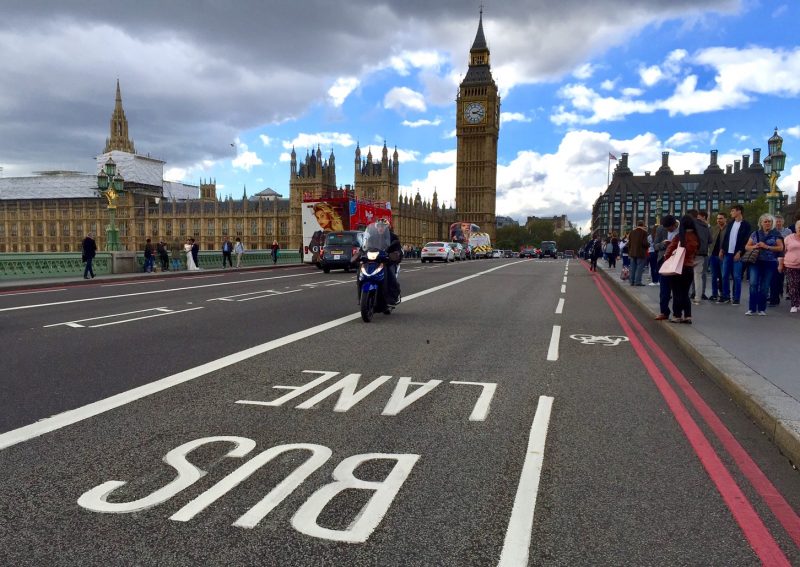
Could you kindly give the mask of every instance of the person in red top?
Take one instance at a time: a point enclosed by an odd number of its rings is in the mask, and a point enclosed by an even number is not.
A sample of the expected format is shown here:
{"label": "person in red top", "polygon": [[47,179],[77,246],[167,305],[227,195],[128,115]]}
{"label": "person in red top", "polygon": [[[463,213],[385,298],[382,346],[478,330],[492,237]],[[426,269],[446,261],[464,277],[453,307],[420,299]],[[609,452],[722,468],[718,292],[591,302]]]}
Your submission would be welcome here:
{"label": "person in red top", "polygon": [[669,258],[675,251],[679,244],[685,249],[685,257],[681,275],[673,276],[670,281],[673,298],[673,322],[691,324],[691,302],[689,296],[689,291],[694,275],[694,265],[700,244],[694,220],[690,215],[685,215],[681,218],[679,232],[672,240],[665,253],[665,258]]}

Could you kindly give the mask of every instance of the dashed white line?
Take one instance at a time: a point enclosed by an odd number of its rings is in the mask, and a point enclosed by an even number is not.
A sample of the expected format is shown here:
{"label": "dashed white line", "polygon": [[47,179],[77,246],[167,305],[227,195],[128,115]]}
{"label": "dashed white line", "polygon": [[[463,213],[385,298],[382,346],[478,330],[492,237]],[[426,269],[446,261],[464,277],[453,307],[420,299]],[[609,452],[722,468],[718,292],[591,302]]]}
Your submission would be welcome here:
{"label": "dashed white line", "polygon": [[545,444],[554,397],[540,396],[531,429],[524,463],[510,518],[498,567],[524,567],[528,565],[529,552],[535,508],[543,463]]}
{"label": "dashed white line", "polygon": [[553,327],[550,344],[548,349],[547,358],[548,361],[554,361],[558,360],[559,352],[559,344],[560,338],[561,326],[555,324]]}
{"label": "dashed white line", "polygon": [[565,301],[564,298],[559,298],[559,299],[555,312],[555,314],[562,314]]}
{"label": "dashed white line", "polygon": [[563,284],[561,286],[561,294],[566,293],[566,286],[567,285]]}
{"label": "dashed white line", "polygon": [[567,282],[567,276],[565,275],[563,279],[563,283],[566,284]]}

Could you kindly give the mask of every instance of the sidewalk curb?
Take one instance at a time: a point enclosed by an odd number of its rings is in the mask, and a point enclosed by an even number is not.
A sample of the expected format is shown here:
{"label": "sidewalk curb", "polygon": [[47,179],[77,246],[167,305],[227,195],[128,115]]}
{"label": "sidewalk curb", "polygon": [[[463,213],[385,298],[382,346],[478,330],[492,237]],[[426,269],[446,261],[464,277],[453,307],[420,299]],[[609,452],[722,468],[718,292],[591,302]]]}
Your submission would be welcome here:
{"label": "sidewalk curb", "polygon": [[[704,334],[687,325],[671,325],[663,327],[676,341],[679,347],[731,397],[762,429],[794,467],[800,467],[800,403],[777,387]],[[654,316],[659,312],[659,305],[630,291],[630,287],[602,269],[603,276],[646,312]]]}

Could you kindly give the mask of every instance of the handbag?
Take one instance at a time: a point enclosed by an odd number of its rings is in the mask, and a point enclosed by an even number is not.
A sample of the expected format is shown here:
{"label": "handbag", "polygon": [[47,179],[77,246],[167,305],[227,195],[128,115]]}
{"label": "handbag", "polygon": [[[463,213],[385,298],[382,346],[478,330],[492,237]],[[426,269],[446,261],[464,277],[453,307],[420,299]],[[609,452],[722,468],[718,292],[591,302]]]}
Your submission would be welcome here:
{"label": "handbag", "polygon": [[659,270],[659,274],[666,276],[678,275],[682,274],[685,257],[685,248],[678,243],[678,245],[674,252],[661,266]]}
{"label": "handbag", "polygon": [[[741,257],[741,261],[744,263],[751,264],[755,264],[760,254],[761,249],[757,248],[754,248],[750,250],[746,250]],[[758,240],[758,233],[757,230],[754,234],[757,244]]]}

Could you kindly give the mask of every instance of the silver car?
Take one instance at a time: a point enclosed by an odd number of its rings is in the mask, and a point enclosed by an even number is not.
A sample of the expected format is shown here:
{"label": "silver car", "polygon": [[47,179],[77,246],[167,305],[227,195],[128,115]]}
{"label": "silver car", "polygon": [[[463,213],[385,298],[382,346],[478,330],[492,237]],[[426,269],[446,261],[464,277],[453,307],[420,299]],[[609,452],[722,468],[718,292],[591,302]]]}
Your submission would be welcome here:
{"label": "silver car", "polygon": [[454,255],[454,259],[457,261],[466,260],[466,251],[463,245],[456,242],[452,242],[448,244],[452,248]]}
{"label": "silver car", "polygon": [[454,255],[453,250],[446,242],[429,242],[422,247],[421,254],[421,259],[422,263],[429,262],[433,262],[436,260],[444,262],[450,262],[454,261]]}

